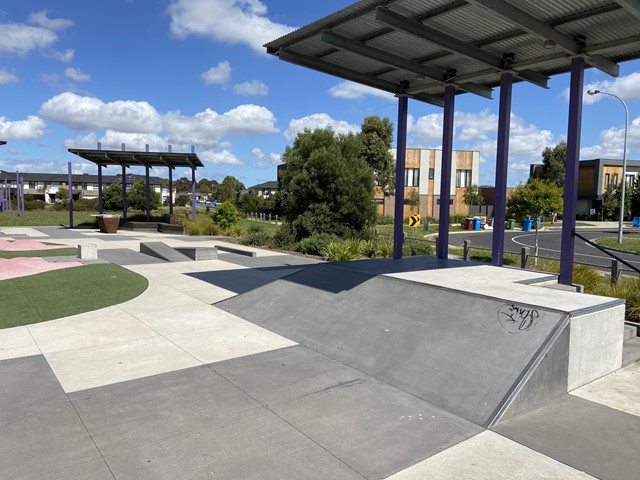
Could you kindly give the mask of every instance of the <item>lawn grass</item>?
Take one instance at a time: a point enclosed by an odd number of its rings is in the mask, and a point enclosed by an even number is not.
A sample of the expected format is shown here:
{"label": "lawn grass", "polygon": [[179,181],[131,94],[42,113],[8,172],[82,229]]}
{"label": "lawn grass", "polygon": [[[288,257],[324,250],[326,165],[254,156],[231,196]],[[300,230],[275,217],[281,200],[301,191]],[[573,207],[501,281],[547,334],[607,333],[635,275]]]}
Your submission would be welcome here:
{"label": "lawn grass", "polygon": [[46,250],[13,251],[0,251],[0,258],[9,259],[20,257],[41,257],[64,256],[72,256],[77,257],[78,253],[77,248],[66,248]]}
{"label": "lawn grass", "polygon": [[631,233],[623,235],[622,244],[618,244],[617,237],[599,237],[594,241],[599,245],[608,248],[612,248],[629,252],[636,253],[640,253],[640,234]]}
{"label": "lawn grass", "polygon": [[148,286],[147,279],[118,265],[110,264],[93,264],[0,281],[0,329],[31,324],[91,311],[127,301],[141,294]]}

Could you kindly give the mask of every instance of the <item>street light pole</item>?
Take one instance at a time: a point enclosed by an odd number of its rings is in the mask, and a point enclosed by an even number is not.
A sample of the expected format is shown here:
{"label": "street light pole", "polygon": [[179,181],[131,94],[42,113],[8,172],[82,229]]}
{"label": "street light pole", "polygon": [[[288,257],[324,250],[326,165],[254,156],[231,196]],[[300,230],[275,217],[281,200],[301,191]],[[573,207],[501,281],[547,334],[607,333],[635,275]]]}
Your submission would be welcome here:
{"label": "street light pole", "polygon": [[627,149],[628,127],[628,109],[626,103],[622,98],[615,94],[598,90],[589,90],[586,92],[590,95],[603,94],[614,97],[622,103],[625,111],[625,125],[624,136],[622,176],[622,184],[620,208],[620,215],[618,229],[618,244],[622,244],[623,230],[623,225],[626,197],[626,159]]}

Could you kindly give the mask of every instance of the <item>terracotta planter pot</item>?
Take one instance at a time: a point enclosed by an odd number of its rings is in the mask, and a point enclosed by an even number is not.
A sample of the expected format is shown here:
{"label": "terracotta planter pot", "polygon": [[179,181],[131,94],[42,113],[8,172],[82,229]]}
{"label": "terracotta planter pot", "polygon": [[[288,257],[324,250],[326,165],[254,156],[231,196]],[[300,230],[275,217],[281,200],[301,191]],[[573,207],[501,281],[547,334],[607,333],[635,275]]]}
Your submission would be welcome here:
{"label": "terracotta planter pot", "polygon": [[97,221],[99,229],[102,233],[116,233],[118,229],[119,225],[120,217],[119,215],[97,215]]}

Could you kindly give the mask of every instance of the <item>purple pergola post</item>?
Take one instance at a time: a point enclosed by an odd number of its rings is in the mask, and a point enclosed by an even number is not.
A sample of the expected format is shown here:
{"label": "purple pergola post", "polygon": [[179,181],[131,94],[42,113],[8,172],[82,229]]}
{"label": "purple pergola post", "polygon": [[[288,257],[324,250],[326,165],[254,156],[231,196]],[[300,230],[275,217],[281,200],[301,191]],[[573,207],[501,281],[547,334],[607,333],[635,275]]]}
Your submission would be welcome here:
{"label": "purple pergola post", "polygon": [[[98,163],[98,213],[103,215],[103,193],[102,172],[102,165]],[[101,142],[97,142],[97,150],[101,150]]]}
{"label": "purple pergola post", "polygon": [[492,253],[492,265],[497,266],[503,266],[505,220],[506,212],[506,195],[508,164],[509,138],[513,78],[513,74],[509,72],[501,74],[499,114],[497,142],[495,186],[493,222]]}
{"label": "purple pergola post", "polygon": [[21,200],[22,210],[21,215],[24,219],[25,213],[25,203],[24,184],[24,177],[20,177],[20,190]]}
{"label": "purple pergola post", "polygon": [[[169,165],[169,213],[173,215],[173,173],[172,171],[173,167]],[[168,145],[168,152],[171,153],[172,149],[172,145]]]}
{"label": "purple pergola post", "polygon": [[404,218],[404,200],[405,178],[406,144],[407,113],[408,111],[408,96],[400,94],[398,100],[398,115],[397,138],[396,172],[394,214],[394,228],[393,259],[402,259],[404,234],[403,230]]}
{"label": "purple pergola post", "polygon": [[20,172],[16,171],[16,211],[19,217],[21,213],[20,200],[20,182],[19,173]]}
{"label": "purple pergola post", "polygon": [[[121,178],[122,188],[122,212],[123,222],[127,221],[127,204],[126,181],[126,166],[122,164],[121,170],[122,174]],[[121,145],[121,150],[125,152],[125,145],[123,142]]]}
{"label": "purple pergola post", "polygon": [[72,163],[68,161],[68,195],[69,195],[68,199],[69,203],[69,228],[74,228],[73,217],[73,199],[72,190],[73,186],[72,181]]}
{"label": "purple pergola post", "polygon": [[192,167],[192,176],[191,201],[192,219],[195,220],[196,218],[196,171],[195,167]]}
{"label": "purple pergola post", "polygon": [[[146,201],[146,221],[150,223],[150,186],[149,169],[149,165],[145,165],[145,179]],[[145,146],[145,151],[149,153],[149,146],[147,143]]]}
{"label": "purple pergola post", "polygon": [[448,247],[449,229],[451,182],[452,162],[454,114],[455,98],[455,86],[447,85],[444,91],[444,106],[443,129],[442,156],[440,196],[439,229],[437,259],[448,259]]}
{"label": "purple pergola post", "polygon": [[582,102],[584,83],[584,74],[585,62],[583,57],[574,57],[571,61],[571,74],[567,142],[567,148],[562,232],[559,281],[560,284],[571,285],[572,281],[574,250],[574,234],[577,204],[577,197],[580,141],[582,117]]}

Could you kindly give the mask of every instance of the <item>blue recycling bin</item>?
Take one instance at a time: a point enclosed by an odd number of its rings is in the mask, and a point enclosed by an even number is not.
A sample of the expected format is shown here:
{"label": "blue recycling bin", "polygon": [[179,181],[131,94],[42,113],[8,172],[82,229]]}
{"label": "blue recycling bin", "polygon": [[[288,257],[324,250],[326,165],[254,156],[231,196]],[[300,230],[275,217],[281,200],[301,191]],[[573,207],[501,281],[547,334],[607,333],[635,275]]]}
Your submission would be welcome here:
{"label": "blue recycling bin", "polygon": [[634,217],[633,220],[633,227],[640,227],[640,217]]}
{"label": "blue recycling bin", "polygon": [[481,218],[479,217],[474,217],[473,222],[473,230],[478,230],[478,232],[481,228]]}
{"label": "blue recycling bin", "polygon": [[542,226],[542,216],[538,216],[537,223],[537,227],[539,230]]}
{"label": "blue recycling bin", "polygon": [[522,231],[529,232],[531,231],[533,220],[529,218],[528,218],[524,220],[523,221]]}

